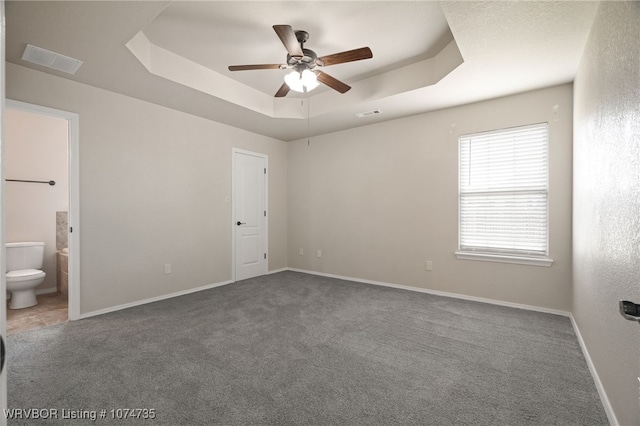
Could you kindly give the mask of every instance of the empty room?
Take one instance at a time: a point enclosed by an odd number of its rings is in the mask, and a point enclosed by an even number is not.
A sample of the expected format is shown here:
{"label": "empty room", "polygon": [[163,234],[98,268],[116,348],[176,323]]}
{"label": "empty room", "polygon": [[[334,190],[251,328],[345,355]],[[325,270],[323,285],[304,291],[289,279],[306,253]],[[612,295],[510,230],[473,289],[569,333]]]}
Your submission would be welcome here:
{"label": "empty room", "polygon": [[639,425],[640,415],[640,2],[630,1],[7,1],[3,2],[2,211],[2,321],[1,424],[318,425]]}

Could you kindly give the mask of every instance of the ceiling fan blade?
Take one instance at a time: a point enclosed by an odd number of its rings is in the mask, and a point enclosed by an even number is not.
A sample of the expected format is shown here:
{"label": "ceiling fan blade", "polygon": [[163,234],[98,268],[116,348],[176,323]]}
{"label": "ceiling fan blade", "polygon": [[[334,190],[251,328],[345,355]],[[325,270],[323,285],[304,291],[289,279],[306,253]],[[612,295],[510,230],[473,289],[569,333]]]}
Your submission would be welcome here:
{"label": "ceiling fan blade", "polygon": [[371,49],[367,47],[351,50],[325,56],[321,57],[317,59],[317,64],[321,66],[326,66],[349,62],[362,60],[369,59],[373,57]]}
{"label": "ceiling fan blade", "polygon": [[298,41],[294,31],[291,26],[287,25],[274,25],[273,28],[282,42],[290,56],[297,59],[301,59],[304,55],[301,47]]}
{"label": "ceiling fan blade", "polygon": [[275,69],[280,69],[287,66],[277,64],[257,64],[253,65],[233,65],[228,67],[229,71],[237,71],[252,70]]}
{"label": "ceiling fan blade", "polygon": [[278,90],[275,95],[275,97],[284,97],[288,94],[290,90],[289,86],[285,82]]}
{"label": "ceiling fan blade", "polygon": [[345,93],[352,88],[348,85],[327,74],[320,71],[315,71],[317,78],[317,80],[324,84],[341,93]]}

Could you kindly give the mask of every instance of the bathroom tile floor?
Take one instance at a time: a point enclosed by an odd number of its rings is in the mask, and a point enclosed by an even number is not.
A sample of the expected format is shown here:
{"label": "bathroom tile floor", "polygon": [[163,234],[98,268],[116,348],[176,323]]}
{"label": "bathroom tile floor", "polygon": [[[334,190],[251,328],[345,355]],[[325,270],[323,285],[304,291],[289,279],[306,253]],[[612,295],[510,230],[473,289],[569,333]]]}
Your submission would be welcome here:
{"label": "bathroom tile floor", "polygon": [[56,293],[37,295],[38,304],[29,308],[14,310],[8,308],[8,301],[7,304],[7,334],[9,335],[20,332],[30,330],[63,322],[68,321],[68,304],[67,297]]}

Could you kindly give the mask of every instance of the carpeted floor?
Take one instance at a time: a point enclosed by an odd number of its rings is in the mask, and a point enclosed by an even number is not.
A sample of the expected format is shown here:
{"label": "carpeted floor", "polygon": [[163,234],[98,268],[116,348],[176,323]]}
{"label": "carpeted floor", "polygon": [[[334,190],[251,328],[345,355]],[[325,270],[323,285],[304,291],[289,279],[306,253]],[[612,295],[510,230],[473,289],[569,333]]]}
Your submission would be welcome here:
{"label": "carpeted floor", "polygon": [[[8,408],[57,409],[58,420],[9,420],[9,424],[42,424],[283,425],[604,425],[608,422],[569,319],[564,317],[286,271],[105,315],[8,336]],[[133,416],[153,415],[155,419],[113,419],[130,413],[117,409],[152,409],[152,412],[134,411]],[[85,420],[63,419],[63,415],[85,417]],[[93,410],[98,417],[95,422],[88,418]]]}

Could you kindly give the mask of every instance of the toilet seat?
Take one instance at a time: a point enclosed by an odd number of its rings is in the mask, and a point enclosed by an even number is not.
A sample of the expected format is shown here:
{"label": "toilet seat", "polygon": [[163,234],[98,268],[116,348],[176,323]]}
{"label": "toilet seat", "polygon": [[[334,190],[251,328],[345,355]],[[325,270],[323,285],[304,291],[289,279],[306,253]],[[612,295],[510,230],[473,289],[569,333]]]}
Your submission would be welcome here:
{"label": "toilet seat", "polygon": [[27,269],[23,270],[7,271],[6,276],[7,281],[14,282],[18,282],[31,280],[39,278],[43,278],[47,275],[44,271],[33,269]]}

